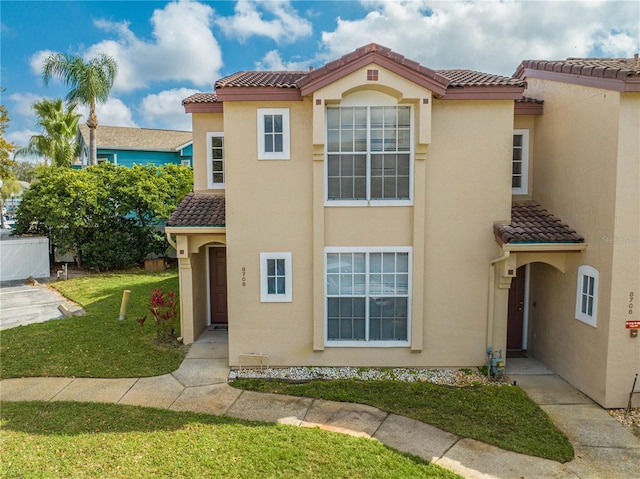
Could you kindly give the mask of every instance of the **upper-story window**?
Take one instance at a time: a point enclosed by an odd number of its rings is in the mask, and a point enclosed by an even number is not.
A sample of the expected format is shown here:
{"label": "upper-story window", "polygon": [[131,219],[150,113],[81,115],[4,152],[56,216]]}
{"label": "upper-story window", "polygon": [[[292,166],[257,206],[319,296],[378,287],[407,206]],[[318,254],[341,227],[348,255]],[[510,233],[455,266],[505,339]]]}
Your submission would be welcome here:
{"label": "upper-story window", "polygon": [[515,130],[513,136],[512,179],[512,195],[524,195],[528,194],[529,146],[529,130]]}
{"label": "upper-story window", "polygon": [[326,192],[327,201],[333,204],[410,204],[412,196],[412,111],[410,106],[345,106],[343,107],[328,107],[326,122],[327,126],[326,139],[327,161],[326,169],[327,173]]}
{"label": "upper-story window", "polygon": [[274,108],[272,109],[258,109],[258,117],[257,121],[258,127],[258,159],[290,159],[290,132],[289,109]]}
{"label": "upper-story window", "polygon": [[597,310],[598,280],[599,274],[597,270],[591,266],[585,265],[581,265],[578,269],[578,274],[575,317],[579,320],[594,327],[596,326],[597,318]]}
{"label": "upper-story window", "polygon": [[207,166],[208,188],[213,189],[221,189],[225,188],[224,148],[224,137],[223,133],[215,132],[207,133]]}

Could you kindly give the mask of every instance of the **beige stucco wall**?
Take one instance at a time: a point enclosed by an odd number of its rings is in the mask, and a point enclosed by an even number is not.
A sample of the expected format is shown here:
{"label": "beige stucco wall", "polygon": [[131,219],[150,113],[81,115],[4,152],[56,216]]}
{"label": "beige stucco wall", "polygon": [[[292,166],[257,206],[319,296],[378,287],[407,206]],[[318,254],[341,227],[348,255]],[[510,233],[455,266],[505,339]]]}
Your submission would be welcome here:
{"label": "beige stucco wall", "polygon": [[[588,247],[584,253],[569,256],[565,275],[547,265],[533,264],[531,271],[530,317],[530,350],[549,366],[581,390],[606,407],[621,407],[625,405],[635,372],[640,368],[640,339],[632,340],[620,324],[629,292],[638,289],[638,246],[620,244],[605,238],[616,238],[621,227],[625,235],[637,237],[638,199],[638,94],[628,96],[621,101],[621,95],[617,92],[528,78],[529,89],[525,94],[545,99],[544,115],[535,120],[535,167],[533,171],[533,198],[577,230],[586,240]],[[580,264],[590,265],[599,271],[597,327],[590,326],[575,319],[577,270]]]}
{"label": "beige stucco wall", "polygon": [[[239,353],[268,353],[272,365],[452,366],[473,366],[485,363],[489,261],[500,254],[493,239],[492,228],[495,221],[508,221],[510,214],[510,183],[513,101],[435,101],[429,92],[403,80],[395,83],[390,91],[405,91],[402,100],[418,106],[420,98],[429,98],[428,107],[415,112],[416,128],[426,130],[415,135],[416,149],[421,151],[421,158],[416,160],[415,195],[422,203],[398,207],[335,207],[323,205],[324,186],[323,157],[317,150],[325,134],[312,131],[319,121],[315,99],[341,96],[332,83],[330,92],[321,91],[299,102],[226,102],[224,113],[225,135],[227,219],[227,254],[230,364],[237,365]],[[324,303],[324,272],[317,267],[323,263],[323,246],[419,246],[414,252],[414,271],[413,322],[421,325],[411,331],[421,336],[411,347],[385,348],[317,347],[323,324],[317,329],[313,316]],[[256,108],[289,108],[291,117],[291,160],[257,160],[257,117]],[[259,253],[264,252],[292,252],[293,271],[293,301],[289,303],[260,303]],[[345,91],[359,91],[351,77],[343,80]],[[506,307],[506,296],[499,295],[499,307]],[[242,286],[243,267],[247,285]]]}
{"label": "beige stucco wall", "polygon": [[193,137],[193,157],[194,179],[194,192],[199,193],[224,193],[221,191],[208,189],[207,167],[206,136],[207,132],[224,132],[223,113],[192,113]]}

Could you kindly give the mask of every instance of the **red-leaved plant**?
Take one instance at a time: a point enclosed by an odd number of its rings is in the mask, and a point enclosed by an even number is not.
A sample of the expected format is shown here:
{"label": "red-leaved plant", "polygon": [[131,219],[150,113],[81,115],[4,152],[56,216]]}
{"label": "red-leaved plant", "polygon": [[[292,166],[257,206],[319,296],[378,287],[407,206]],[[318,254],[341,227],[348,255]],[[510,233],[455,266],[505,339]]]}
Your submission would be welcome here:
{"label": "red-leaved plant", "polygon": [[[175,299],[175,292],[166,293],[157,287],[153,291],[150,299],[148,308],[153,317],[156,328],[157,338],[159,341],[168,343],[173,342],[177,339],[179,323],[177,308],[178,304]],[[147,316],[140,318],[135,318],[143,327]]]}

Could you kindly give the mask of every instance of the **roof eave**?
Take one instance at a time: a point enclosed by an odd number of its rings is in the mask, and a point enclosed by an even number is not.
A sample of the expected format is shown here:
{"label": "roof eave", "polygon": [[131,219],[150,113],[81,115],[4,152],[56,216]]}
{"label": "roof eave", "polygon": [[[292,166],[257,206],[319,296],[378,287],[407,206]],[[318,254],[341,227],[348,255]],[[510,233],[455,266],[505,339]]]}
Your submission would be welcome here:
{"label": "roof eave", "polygon": [[517,252],[541,252],[582,251],[586,250],[588,244],[585,242],[529,242],[507,243],[502,243],[496,238],[504,251]]}
{"label": "roof eave", "polygon": [[189,103],[183,104],[186,114],[195,113],[223,113],[223,101],[218,101],[216,102],[199,102]]}
{"label": "roof eave", "polygon": [[264,100],[287,101],[302,101],[301,91],[297,88],[292,87],[288,88],[276,87],[248,87],[222,87],[216,90],[216,94],[219,100],[224,101],[259,101]]}
{"label": "roof eave", "polygon": [[608,78],[593,76],[589,76],[572,73],[566,73],[528,68],[524,68],[517,71],[518,78],[533,78],[572,84],[621,92],[636,92],[640,91],[640,78],[635,76],[622,79],[618,78]]}
{"label": "roof eave", "polygon": [[524,87],[513,85],[487,85],[485,86],[469,86],[448,88],[442,98],[444,100],[518,100],[523,98]]}

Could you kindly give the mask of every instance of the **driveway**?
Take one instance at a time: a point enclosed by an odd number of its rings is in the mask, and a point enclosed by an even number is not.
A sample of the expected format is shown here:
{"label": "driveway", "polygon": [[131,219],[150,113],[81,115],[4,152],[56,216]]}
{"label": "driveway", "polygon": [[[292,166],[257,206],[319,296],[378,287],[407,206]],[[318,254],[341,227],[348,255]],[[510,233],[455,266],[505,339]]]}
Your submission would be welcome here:
{"label": "driveway", "polygon": [[55,290],[43,284],[29,285],[22,284],[0,287],[0,331],[22,325],[37,323],[64,317],[58,307],[62,305],[75,314],[81,313],[82,309],[77,305],[71,302]]}

